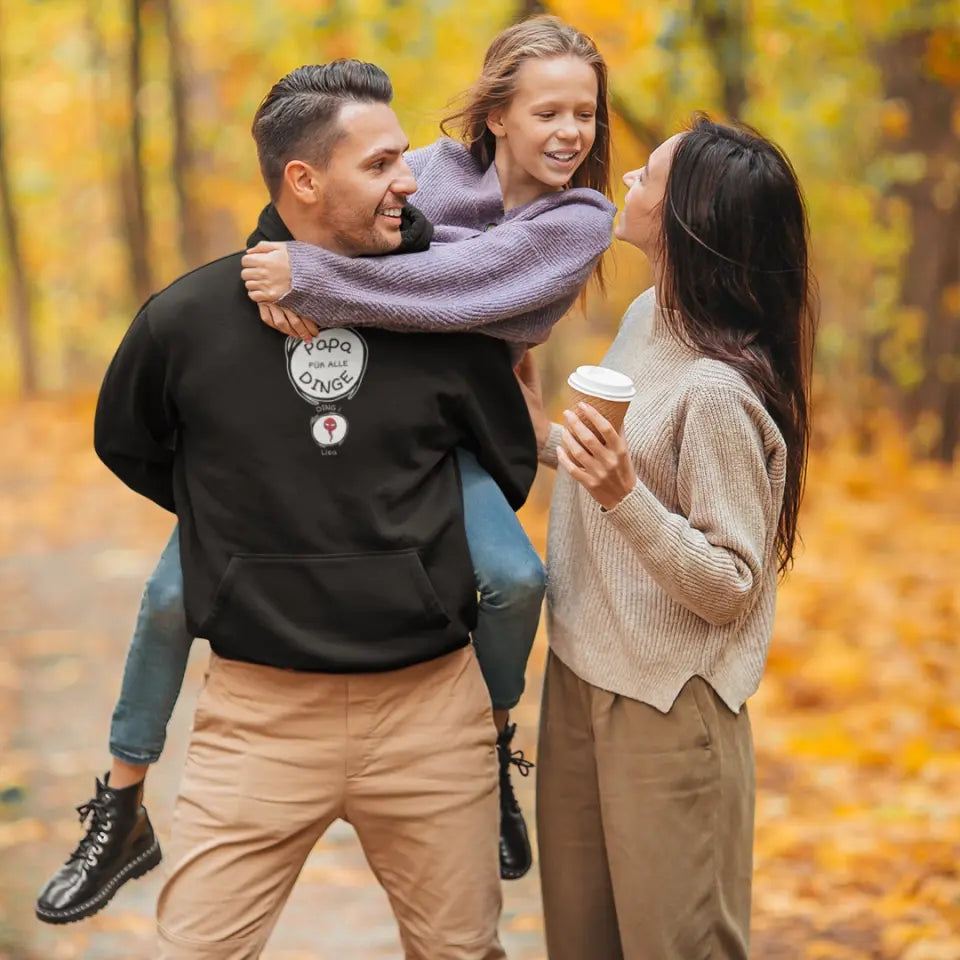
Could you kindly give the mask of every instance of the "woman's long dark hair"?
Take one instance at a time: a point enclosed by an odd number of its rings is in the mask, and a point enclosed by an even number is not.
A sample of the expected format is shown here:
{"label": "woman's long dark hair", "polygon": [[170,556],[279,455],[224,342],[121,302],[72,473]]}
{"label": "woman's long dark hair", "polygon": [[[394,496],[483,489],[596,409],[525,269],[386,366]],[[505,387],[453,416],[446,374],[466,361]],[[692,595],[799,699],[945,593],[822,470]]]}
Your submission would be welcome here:
{"label": "woman's long dark hair", "polygon": [[722,361],[737,369],[758,395],[784,437],[787,451],[784,499],[777,530],[777,554],[781,574],[792,564],[799,507],[804,486],[810,429],[809,390],[813,343],[817,322],[817,295],[808,263],[809,228],[803,196],[795,171],[782,150],[750,128],[716,123],[700,114],[679,141],[672,158],[663,199],[659,257],[663,266],[659,297],[675,333],[703,354]]}

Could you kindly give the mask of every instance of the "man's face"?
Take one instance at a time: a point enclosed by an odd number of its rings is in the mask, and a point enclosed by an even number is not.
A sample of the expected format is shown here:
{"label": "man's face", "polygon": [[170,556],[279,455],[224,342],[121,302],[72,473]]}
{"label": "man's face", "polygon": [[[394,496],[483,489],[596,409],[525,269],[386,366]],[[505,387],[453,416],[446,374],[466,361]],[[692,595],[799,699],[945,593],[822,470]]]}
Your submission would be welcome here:
{"label": "man's face", "polygon": [[342,107],[338,120],[344,134],[334,147],[328,166],[323,171],[320,183],[321,197],[318,214],[324,221],[319,226],[328,232],[337,251],[348,256],[384,254],[400,246],[400,212],[408,196],[416,191],[417,183],[402,156],[410,145],[392,108],[383,103],[351,103]]}

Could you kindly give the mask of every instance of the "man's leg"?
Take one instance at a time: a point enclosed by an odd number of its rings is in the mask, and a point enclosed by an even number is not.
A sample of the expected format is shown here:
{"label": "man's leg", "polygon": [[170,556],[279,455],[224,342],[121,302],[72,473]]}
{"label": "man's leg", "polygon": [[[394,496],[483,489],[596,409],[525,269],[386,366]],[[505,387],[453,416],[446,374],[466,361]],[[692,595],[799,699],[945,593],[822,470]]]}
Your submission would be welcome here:
{"label": "man's leg", "polygon": [[504,957],[497,933],[501,904],[498,859],[497,765],[489,697],[471,648],[466,648],[431,662],[384,674],[349,677],[348,714],[351,729],[346,808],[371,866],[388,895],[397,918],[406,960],[499,960]]}
{"label": "man's leg", "polygon": [[177,527],[144,589],[140,611],[127,656],[120,697],[114,712],[109,745],[114,759],[109,773],[102,783],[97,779],[94,797],[79,809],[85,818],[85,836],[68,859],[40,891],[35,910],[38,919],[50,923],[68,923],[88,917],[103,908],[126,881],[141,876],[160,862],[161,851],[142,800],[147,765],[156,761],[162,751],[167,725],[181,686],[192,640],[186,629]]}
{"label": "man's leg", "polygon": [[343,679],[327,675],[303,674],[214,658],[198,707],[167,854],[170,872],[158,901],[159,960],[252,960],[259,956],[313,844],[342,810],[345,752]]}

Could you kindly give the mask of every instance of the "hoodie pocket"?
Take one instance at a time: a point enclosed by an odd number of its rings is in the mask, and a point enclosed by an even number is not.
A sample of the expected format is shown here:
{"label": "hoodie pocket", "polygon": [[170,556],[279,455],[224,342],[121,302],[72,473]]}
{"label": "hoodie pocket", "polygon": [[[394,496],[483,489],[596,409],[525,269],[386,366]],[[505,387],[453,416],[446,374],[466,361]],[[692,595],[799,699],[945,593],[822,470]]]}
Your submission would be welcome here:
{"label": "hoodie pocket", "polygon": [[271,555],[237,554],[232,557],[219,586],[211,612],[200,631],[203,637],[227,640],[259,634],[279,639],[283,645],[308,654],[320,642],[385,641],[444,628],[451,622],[422,563],[416,548],[373,553],[326,555]]}

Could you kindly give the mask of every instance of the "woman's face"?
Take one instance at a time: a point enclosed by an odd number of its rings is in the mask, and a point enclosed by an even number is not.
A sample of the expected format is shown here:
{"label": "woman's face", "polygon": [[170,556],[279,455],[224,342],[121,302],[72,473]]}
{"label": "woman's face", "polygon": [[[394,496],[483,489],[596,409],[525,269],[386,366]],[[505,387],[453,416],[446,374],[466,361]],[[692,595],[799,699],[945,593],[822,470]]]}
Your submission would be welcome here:
{"label": "woman's face", "polygon": [[596,136],[598,81],[593,67],[578,57],[564,56],[526,60],[516,73],[516,91],[508,106],[491,114],[487,122],[490,129],[509,150],[513,161],[530,178],[551,189],[560,189],[567,183],[589,154]]}
{"label": "woman's face", "polygon": [[674,152],[683,134],[677,134],[662,143],[651,153],[645,166],[625,174],[623,179],[628,189],[614,232],[615,236],[638,247],[653,261],[661,222],[661,205],[664,198],[667,179]]}

